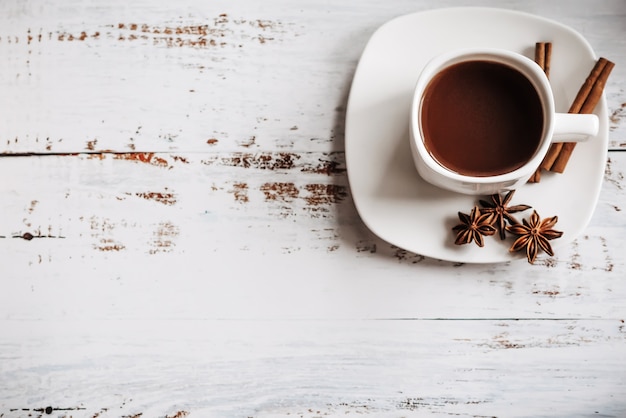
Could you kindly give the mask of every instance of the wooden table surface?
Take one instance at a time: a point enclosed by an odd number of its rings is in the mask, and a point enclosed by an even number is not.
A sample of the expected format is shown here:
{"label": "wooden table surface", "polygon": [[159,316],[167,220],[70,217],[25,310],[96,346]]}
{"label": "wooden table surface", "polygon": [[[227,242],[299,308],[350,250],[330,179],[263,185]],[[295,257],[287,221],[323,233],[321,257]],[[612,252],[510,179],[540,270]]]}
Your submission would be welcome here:
{"label": "wooden table surface", "polygon": [[[318,417],[365,415],[389,417],[430,416],[626,416],[626,221],[626,4],[623,0],[493,1],[251,1],[1,0],[0,13],[0,417]],[[552,257],[542,254],[533,266],[518,258],[503,264],[459,264],[423,257],[382,241],[365,227],[354,206],[346,172],[344,126],[349,90],[362,50],[376,29],[395,17],[432,8],[469,5],[491,6],[524,11],[561,22],[584,35],[596,53],[617,63],[604,91],[609,111],[609,150],[602,190],[593,218],[583,234]]]}

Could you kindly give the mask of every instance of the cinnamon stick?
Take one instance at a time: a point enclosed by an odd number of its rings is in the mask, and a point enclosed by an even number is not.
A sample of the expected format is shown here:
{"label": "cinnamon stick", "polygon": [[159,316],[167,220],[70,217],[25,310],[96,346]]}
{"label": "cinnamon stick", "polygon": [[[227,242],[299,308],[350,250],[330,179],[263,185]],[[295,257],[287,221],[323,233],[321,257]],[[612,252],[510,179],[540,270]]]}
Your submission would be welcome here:
{"label": "cinnamon stick", "polygon": [[535,58],[534,56],[535,61],[541,68],[545,73],[545,59],[546,43],[544,42],[537,42],[535,45]]}
{"label": "cinnamon stick", "polygon": [[535,171],[527,181],[529,183],[536,183],[540,182],[541,178],[541,167],[538,167]]}
{"label": "cinnamon stick", "polygon": [[[596,63],[577,95],[568,113],[591,114],[602,96],[605,85],[612,70],[615,64],[605,58],[601,57]],[[553,172],[559,173],[563,173],[574,149],[577,144],[574,142],[562,143],[559,151],[549,169]]]}
{"label": "cinnamon stick", "polygon": [[548,43],[544,43],[545,47],[544,58],[544,72],[549,79],[550,73],[551,63],[552,43],[550,42],[546,42]]}
{"label": "cinnamon stick", "polygon": [[537,42],[535,46],[535,61],[543,70],[547,77],[549,76],[551,61],[552,42]]}
{"label": "cinnamon stick", "polygon": [[[552,46],[551,42],[537,42],[535,46],[535,55],[534,60],[542,69],[548,78],[549,76],[551,62],[551,58]],[[540,181],[541,177],[541,165],[533,174],[527,182],[536,183]]]}

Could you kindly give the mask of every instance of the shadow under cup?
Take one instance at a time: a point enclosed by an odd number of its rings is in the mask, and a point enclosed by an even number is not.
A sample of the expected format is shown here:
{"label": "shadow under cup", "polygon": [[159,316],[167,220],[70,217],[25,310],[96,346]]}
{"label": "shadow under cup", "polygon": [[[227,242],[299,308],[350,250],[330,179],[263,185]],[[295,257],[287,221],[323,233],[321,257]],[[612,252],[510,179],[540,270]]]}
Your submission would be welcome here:
{"label": "shadow under cup", "polygon": [[487,59],[472,59],[452,64],[444,68],[431,78],[423,93],[420,109],[421,134],[426,151],[445,169],[464,176],[479,177],[494,177],[517,170],[531,160],[540,146],[544,133],[544,109],[542,100],[535,85],[521,72],[507,64]]}

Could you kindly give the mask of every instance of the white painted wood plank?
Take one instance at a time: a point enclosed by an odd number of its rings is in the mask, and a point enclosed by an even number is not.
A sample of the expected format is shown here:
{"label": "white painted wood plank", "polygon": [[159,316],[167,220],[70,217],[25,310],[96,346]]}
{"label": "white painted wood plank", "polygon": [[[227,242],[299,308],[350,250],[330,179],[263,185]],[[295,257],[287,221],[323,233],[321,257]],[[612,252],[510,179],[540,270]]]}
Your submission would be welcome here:
{"label": "white painted wood plank", "polygon": [[[258,4],[188,0],[174,4],[139,1],[130,6],[120,0],[105,3],[77,1],[53,2],[4,1],[0,7],[0,80],[2,91],[0,109],[5,123],[0,124],[0,153],[88,152],[93,150],[203,152],[248,148],[270,150],[342,150],[343,118],[350,82],[363,48],[376,28],[396,16],[429,8],[464,5],[455,1],[388,2],[362,1],[338,5],[321,5],[313,1],[300,2],[297,8],[280,1]],[[580,31],[600,54],[618,63],[606,89],[611,118],[611,148],[622,148],[626,138],[625,118],[626,38],[622,22],[626,19],[623,1],[607,0],[593,3],[493,1],[482,5],[517,9],[555,19]]]}
{"label": "white painted wood plank", "polygon": [[594,217],[585,234],[568,246],[558,249],[556,257],[542,256],[533,267],[520,258],[503,265],[461,266],[429,259],[398,249],[372,235],[360,221],[351,201],[348,184],[338,155],[312,154],[289,160],[286,155],[205,155],[135,154],[124,156],[63,156],[3,158],[1,196],[0,246],[5,262],[0,267],[5,287],[11,291],[0,294],[0,318],[31,319],[88,317],[93,318],[459,318],[527,317],[624,318],[626,289],[622,283],[626,270],[623,254],[626,154],[615,152],[611,154],[602,195]]}
{"label": "white painted wood plank", "polygon": [[357,414],[381,417],[416,416],[564,416],[573,417],[592,416],[621,417],[626,411],[626,337],[623,320],[463,321],[119,321],[106,319],[101,321],[0,321],[0,390],[0,411],[3,417],[41,416],[46,407],[53,408],[51,416],[62,417],[180,416],[201,417],[334,417]]}
{"label": "white painted wood plank", "polygon": [[[343,121],[348,89],[361,51],[376,28],[393,17],[434,7],[475,5],[472,1],[320,2],[275,0],[234,2],[193,0],[166,3],[143,0],[128,2],[2,0],[0,7],[0,153],[57,153],[46,157],[1,157],[0,169],[0,418],[40,416],[73,417],[216,417],[425,416],[626,416],[626,371],[624,222],[626,154],[610,152],[603,190],[595,216],[583,237],[532,267],[522,260],[495,266],[454,265],[408,253],[374,237],[360,221],[351,201],[343,154]],[[624,0],[538,2],[515,0],[486,0],[480,5],[512,8],[555,19],[581,32],[597,52],[617,63],[606,90],[611,116],[611,148],[623,149],[626,142],[626,35]],[[104,151],[144,151],[130,154],[100,154]]]}

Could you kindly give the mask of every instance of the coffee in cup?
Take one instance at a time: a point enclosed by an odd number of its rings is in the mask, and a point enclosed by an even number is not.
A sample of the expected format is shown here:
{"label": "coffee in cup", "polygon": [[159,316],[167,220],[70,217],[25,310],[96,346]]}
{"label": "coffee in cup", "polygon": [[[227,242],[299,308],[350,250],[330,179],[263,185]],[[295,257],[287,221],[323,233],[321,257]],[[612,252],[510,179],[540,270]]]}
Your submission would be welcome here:
{"label": "coffee in cup", "polygon": [[515,52],[493,49],[452,51],[434,58],[423,70],[416,83],[410,117],[411,147],[415,163],[419,173],[425,180],[439,187],[466,194],[490,194],[519,187],[526,182],[538,167],[552,142],[580,140],[597,134],[599,123],[596,115],[563,114],[555,112],[554,99],[549,81],[541,68],[532,60]]}
{"label": "coffee in cup", "polygon": [[522,73],[507,65],[496,62],[479,60],[457,63],[439,72],[426,87],[421,108],[421,124],[426,149],[443,167],[463,175],[480,177],[500,175],[517,169],[526,163],[536,151],[541,141],[544,121],[541,100],[533,85]]}

